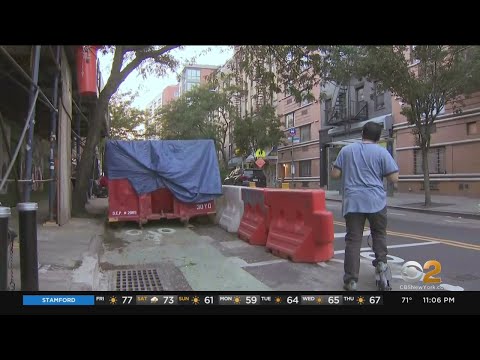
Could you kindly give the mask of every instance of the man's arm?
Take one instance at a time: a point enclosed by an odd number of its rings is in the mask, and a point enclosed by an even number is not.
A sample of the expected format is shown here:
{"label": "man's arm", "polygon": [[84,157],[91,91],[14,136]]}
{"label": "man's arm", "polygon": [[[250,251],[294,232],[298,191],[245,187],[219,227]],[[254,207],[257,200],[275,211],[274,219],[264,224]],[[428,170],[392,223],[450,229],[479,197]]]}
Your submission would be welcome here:
{"label": "man's arm", "polygon": [[344,157],[343,148],[342,148],[339,153],[334,163],[332,163],[331,168],[330,175],[333,179],[337,179],[341,178],[342,174],[342,169],[344,161]]}
{"label": "man's arm", "polygon": [[337,167],[333,164],[332,163],[330,175],[333,179],[337,179],[341,178],[342,174],[342,173],[341,169]]}
{"label": "man's arm", "polygon": [[388,182],[395,184],[398,182],[399,178],[399,170],[398,166],[392,156],[386,151],[385,150],[385,155],[383,161],[384,173],[384,177],[386,177]]}

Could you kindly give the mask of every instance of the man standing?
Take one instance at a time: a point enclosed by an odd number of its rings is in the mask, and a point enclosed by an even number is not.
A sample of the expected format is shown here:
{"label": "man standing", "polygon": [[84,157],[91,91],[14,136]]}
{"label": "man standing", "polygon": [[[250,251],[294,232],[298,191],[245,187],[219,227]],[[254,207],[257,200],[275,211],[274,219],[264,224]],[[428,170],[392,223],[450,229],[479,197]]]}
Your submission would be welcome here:
{"label": "man standing", "polygon": [[388,270],[387,259],[386,229],[387,225],[387,204],[386,193],[383,183],[383,177],[393,183],[398,182],[398,167],[394,160],[387,150],[377,144],[380,138],[383,126],[373,122],[367,122],[362,129],[362,142],[351,144],[342,148],[335,161],[332,165],[331,176],[335,179],[342,178],[342,190],[343,195],[342,212],[345,219],[347,232],[345,238],[346,245],[344,267],[344,289],[351,291],[356,290],[358,280],[360,264],[360,250],[363,237],[363,231],[366,219],[369,221],[373,243],[373,250],[375,254],[375,259],[372,263],[378,274]]}

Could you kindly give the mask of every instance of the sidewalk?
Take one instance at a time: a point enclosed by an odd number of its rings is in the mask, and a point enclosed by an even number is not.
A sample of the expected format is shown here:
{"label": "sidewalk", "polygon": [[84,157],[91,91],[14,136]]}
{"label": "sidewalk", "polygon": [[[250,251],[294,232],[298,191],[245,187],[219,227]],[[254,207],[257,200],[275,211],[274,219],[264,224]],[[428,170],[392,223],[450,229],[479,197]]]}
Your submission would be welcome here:
{"label": "sidewalk", "polygon": [[[393,197],[387,197],[387,204],[389,208],[421,212],[431,214],[460,217],[480,220],[480,198],[474,198],[457,196],[437,195],[432,195],[432,206],[428,208],[424,208],[424,194],[412,193],[395,193]],[[338,191],[326,191],[326,199],[332,201],[342,201],[342,195],[339,195]]]}
{"label": "sidewalk", "polygon": [[[48,201],[43,200],[38,202],[39,208],[37,215],[37,235],[39,272],[39,291],[92,291],[96,286],[95,284],[98,280],[98,261],[104,230],[104,216],[96,216],[92,214],[102,214],[106,209],[106,199],[93,199],[86,207],[88,212],[94,217],[84,218],[73,218],[63,226],[44,226],[48,213]],[[15,290],[21,290],[18,236],[14,243],[13,266],[13,276],[15,284]],[[18,212],[12,207],[12,215],[9,221],[9,226],[19,234],[18,221]]]}

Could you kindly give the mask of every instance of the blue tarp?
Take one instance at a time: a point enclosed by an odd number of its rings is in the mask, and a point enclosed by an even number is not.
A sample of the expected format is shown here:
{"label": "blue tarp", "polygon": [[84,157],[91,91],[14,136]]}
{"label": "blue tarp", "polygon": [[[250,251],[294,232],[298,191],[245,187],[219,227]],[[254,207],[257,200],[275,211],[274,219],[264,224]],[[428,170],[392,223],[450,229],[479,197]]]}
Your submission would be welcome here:
{"label": "blue tarp", "polygon": [[178,200],[188,203],[196,203],[209,201],[222,194],[222,188],[216,151],[213,140],[161,140],[131,141],[109,140],[106,144],[106,174],[109,179],[128,179],[138,195],[152,192],[160,188],[168,188]]}

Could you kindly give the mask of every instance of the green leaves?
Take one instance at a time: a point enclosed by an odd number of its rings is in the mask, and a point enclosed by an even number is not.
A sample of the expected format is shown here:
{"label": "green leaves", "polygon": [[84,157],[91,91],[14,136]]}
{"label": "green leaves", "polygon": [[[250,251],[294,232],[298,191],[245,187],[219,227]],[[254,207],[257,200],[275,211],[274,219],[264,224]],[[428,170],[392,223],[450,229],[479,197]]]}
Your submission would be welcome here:
{"label": "green leaves", "polygon": [[280,118],[276,113],[276,109],[272,106],[267,104],[260,107],[252,114],[248,114],[242,119],[236,121],[234,131],[234,138],[236,147],[244,156],[252,153],[257,149],[268,149],[279,144],[285,135],[281,129],[281,123]]}
{"label": "green leaves", "polygon": [[132,107],[132,103],[139,94],[129,91],[124,93],[118,92],[112,96],[109,106],[109,111],[111,123],[110,126],[110,134],[112,139],[126,140],[130,140],[142,138],[143,133],[139,126],[145,124],[146,118],[145,112],[134,107]]}

